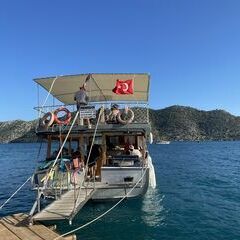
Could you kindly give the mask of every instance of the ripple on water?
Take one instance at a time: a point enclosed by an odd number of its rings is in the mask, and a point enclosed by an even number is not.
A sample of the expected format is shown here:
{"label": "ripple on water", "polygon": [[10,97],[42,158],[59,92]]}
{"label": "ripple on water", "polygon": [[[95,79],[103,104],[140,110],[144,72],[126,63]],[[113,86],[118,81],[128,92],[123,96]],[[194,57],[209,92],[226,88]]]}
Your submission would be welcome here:
{"label": "ripple on water", "polygon": [[161,225],[164,225],[164,223],[166,211],[164,208],[163,203],[164,195],[160,195],[158,189],[149,189],[145,196],[143,198],[142,205],[141,209],[143,214],[142,215],[142,219],[146,225],[150,226],[151,227],[157,227]]}

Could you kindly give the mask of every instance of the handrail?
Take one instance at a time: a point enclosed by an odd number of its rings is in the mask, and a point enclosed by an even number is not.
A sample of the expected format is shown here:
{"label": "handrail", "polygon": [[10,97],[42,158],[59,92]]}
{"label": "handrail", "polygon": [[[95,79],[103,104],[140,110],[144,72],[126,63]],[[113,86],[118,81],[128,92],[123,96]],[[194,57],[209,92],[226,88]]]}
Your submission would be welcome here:
{"label": "handrail", "polygon": [[[103,110],[103,106],[100,110],[100,111],[97,121],[93,136],[89,151],[86,163],[86,168],[84,168],[84,178],[81,184],[76,198],[75,197],[75,193],[76,189],[74,187],[74,207],[72,212],[72,216],[74,214],[76,210],[76,206],[77,202],[79,199],[81,189],[86,177],[85,175],[89,174],[88,173],[88,165],[92,150],[96,135],[98,126],[100,120],[101,114]],[[94,176],[92,176],[94,179],[94,190],[95,188],[95,174],[94,172]],[[76,184],[73,185],[76,186]],[[90,178],[89,181],[90,183]],[[86,194],[87,196],[87,191]],[[71,222],[71,217],[70,220]]]}
{"label": "handrail", "polygon": [[[142,101],[142,102],[137,101],[135,102],[129,102],[125,101],[127,102],[121,101],[122,102],[116,101],[113,101],[109,102],[90,102],[87,104],[92,105],[110,105],[116,103],[114,104],[125,105],[123,104],[130,105],[144,105],[149,106],[149,103],[147,102]],[[39,106],[35,107],[32,109],[37,110],[43,108],[60,107],[65,106],[63,107],[70,106],[68,107],[72,106],[75,106],[76,108],[76,104],[53,104],[55,105]]]}

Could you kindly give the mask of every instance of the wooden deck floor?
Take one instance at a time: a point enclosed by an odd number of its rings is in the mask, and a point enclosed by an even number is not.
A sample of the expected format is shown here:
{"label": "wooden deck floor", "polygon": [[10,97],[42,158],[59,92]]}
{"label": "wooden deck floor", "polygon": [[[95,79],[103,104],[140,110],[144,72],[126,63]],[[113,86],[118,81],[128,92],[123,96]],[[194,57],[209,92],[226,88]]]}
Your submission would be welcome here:
{"label": "wooden deck floor", "polygon": [[90,199],[94,192],[94,191],[93,187],[92,189],[80,189],[78,201],[75,206],[74,199],[74,190],[71,190],[67,192],[58,200],[56,200],[50,204],[44,209],[40,212],[33,216],[33,220],[36,221],[57,220],[68,219],[74,217],[77,212],[84,206],[86,202]]}
{"label": "wooden deck floor", "polygon": [[[59,236],[57,233],[45,226],[41,224],[37,224],[35,225],[29,226],[28,221],[28,215],[21,213],[17,214],[15,214],[11,216],[7,216],[0,219],[0,239],[3,240],[53,240]],[[59,240],[74,239],[73,235],[72,237],[63,238],[59,238]]]}

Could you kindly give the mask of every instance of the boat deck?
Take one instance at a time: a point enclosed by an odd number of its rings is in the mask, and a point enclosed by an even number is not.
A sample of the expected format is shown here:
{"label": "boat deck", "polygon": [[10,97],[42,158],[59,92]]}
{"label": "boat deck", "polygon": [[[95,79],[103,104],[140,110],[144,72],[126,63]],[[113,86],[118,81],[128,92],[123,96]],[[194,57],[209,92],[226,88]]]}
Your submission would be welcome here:
{"label": "boat deck", "polygon": [[18,213],[11,216],[7,216],[0,219],[0,239],[5,240],[53,240],[56,238],[60,239],[58,240],[74,239],[74,237],[70,238],[70,237],[65,238],[61,237],[57,233],[45,226],[41,224],[38,224],[30,226],[29,223],[28,219],[28,215],[22,213]]}
{"label": "boat deck", "polygon": [[[133,123],[124,125],[122,124],[99,124],[98,129],[98,133],[107,132],[109,131],[114,132],[140,132],[138,133],[145,132],[149,132],[150,130],[149,123],[147,122],[145,123]],[[57,133],[59,135],[60,131],[59,125],[54,124],[53,126],[47,128],[39,127],[37,129],[37,135],[53,135]],[[94,131],[96,126],[93,123],[91,129],[89,129],[85,124],[84,126],[78,125],[74,125],[71,132],[71,135],[78,134],[80,132],[88,134],[93,134]],[[69,130],[71,126],[67,125],[68,126],[62,126],[61,128],[61,132],[62,134],[66,134]]]}
{"label": "boat deck", "polygon": [[[76,192],[74,190],[70,190],[64,194],[62,195],[60,199],[54,201],[50,204],[44,209],[40,212],[33,216],[33,221],[55,220],[70,219],[72,219],[77,213],[93,195],[95,191],[93,188],[85,188],[87,189],[82,188],[79,192],[79,188]],[[78,196],[78,201],[73,200]]]}

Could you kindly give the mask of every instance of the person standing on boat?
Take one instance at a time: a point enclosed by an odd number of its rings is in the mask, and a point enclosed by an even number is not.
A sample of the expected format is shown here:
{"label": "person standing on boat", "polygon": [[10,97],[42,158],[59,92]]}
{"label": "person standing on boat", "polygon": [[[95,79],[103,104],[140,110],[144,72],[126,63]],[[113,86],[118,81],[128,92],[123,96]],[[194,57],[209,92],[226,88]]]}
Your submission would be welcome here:
{"label": "person standing on boat", "polygon": [[77,106],[77,110],[78,110],[82,107],[80,106],[84,106],[88,104],[88,97],[86,91],[86,83],[84,83],[81,87],[80,85],[79,91],[76,92],[74,98],[74,99],[76,102]]}
{"label": "person standing on boat", "polygon": [[[82,106],[86,106],[88,103],[89,98],[86,91],[86,82],[78,89],[80,90],[75,93],[74,100],[76,101],[77,107],[77,111],[79,111],[80,110]],[[87,121],[89,129],[91,126],[89,118],[86,119]],[[80,120],[79,125],[83,125],[83,118],[80,118]]]}

